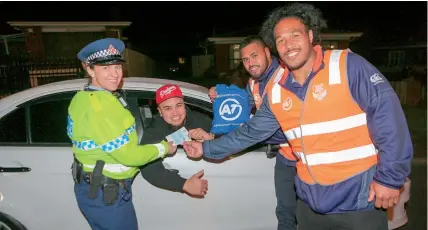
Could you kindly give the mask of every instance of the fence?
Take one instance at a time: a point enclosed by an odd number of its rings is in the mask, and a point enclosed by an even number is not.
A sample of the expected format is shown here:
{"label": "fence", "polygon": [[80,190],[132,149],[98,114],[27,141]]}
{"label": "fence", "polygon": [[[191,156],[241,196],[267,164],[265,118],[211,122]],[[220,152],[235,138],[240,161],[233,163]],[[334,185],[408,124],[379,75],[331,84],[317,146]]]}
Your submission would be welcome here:
{"label": "fence", "polygon": [[411,106],[418,106],[422,103],[426,103],[426,85],[422,85],[419,81],[417,81],[413,78],[409,78],[401,81],[391,81],[390,83],[392,87],[395,91],[402,105]]}
{"label": "fence", "polygon": [[6,56],[7,57],[0,57],[0,97],[33,87],[59,81],[79,78],[83,77],[83,74],[80,62],[76,59],[52,58],[48,58],[40,59],[24,57],[15,57],[11,58]]}

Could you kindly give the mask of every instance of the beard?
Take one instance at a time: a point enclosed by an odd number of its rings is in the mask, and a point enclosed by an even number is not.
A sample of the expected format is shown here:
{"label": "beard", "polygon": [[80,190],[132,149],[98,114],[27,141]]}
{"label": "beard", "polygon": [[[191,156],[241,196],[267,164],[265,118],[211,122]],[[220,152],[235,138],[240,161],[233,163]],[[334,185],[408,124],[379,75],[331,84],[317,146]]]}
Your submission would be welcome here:
{"label": "beard", "polygon": [[287,61],[287,58],[282,58],[287,68],[292,71],[297,70],[301,68],[308,62],[310,55],[310,53],[309,52],[306,56],[306,57],[299,61],[300,60],[296,60],[293,62]]}
{"label": "beard", "polygon": [[306,64],[307,60],[303,60],[305,61],[302,61],[298,63],[289,65],[288,63],[285,63],[289,69],[290,70],[292,71],[297,70],[301,68]]}

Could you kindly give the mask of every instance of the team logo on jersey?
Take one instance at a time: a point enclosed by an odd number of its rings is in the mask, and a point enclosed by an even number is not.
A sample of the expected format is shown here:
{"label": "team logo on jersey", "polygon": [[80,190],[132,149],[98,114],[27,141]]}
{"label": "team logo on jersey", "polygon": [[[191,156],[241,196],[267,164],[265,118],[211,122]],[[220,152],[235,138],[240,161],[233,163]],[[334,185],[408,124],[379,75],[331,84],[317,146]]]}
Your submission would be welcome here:
{"label": "team logo on jersey", "polygon": [[283,109],[286,111],[290,110],[292,107],[292,99],[291,97],[287,97],[284,101],[282,105]]}
{"label": "team logo on jersey", "polygon": [[261,98],[259,94],[255,94],[254,96],[253,94],[255,104],[258,105],[262,104],[261,103]]}
{"label": "team logo on jersey", "polygon": [[315,99],[320,101],[324,99],[324,98],[327,94],[327,88],[326,90],[323,84],[313,85],[313,90],[312,94]]}

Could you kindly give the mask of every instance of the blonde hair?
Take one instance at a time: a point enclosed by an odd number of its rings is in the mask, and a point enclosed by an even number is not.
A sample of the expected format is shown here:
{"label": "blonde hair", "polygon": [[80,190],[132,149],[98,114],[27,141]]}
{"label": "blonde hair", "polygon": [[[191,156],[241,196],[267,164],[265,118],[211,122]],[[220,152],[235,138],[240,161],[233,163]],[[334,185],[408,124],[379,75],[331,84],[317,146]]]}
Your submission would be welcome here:
{"label": "blonde hair", "polygon": [[91,84],[92,82],[92,78],[89,74],[87,70],[88,67],[92,69],[93,69],[93,65],[89,65],[86,63],[85,62],[81,62],[81,64],[85,74],[84,73],[84,77],[88,78],[88,84]]}

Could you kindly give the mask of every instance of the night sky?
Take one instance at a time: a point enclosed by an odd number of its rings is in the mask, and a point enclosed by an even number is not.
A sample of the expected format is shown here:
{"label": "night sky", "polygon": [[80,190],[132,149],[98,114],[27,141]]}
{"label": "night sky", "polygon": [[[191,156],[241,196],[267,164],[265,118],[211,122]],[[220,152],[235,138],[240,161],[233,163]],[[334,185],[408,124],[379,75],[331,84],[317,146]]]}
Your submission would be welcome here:
{"label": "night sky", "polygon": [[[16,32],[7,25],[6,21],[131,21],[132,25],[124,30],[124,34],[135,47],[155,59],[176,59],[179,55],[187,56],[202,52],[197,47],[198,42],[211,36],[215,33],[220,34],[238,30],[249,27],[260,26],[267,14],[276,7],[284,4],[284,1],[268,2],[141,2],[103,2],[0,2],[0,35]],[[330,28],[336,30],[358,31],[370,34],[374,31],[389,39],[407,39],[412,36],[419,36],[426,42],[427,14],[427,2],[345,2],[311,2],[322,10]]]}

